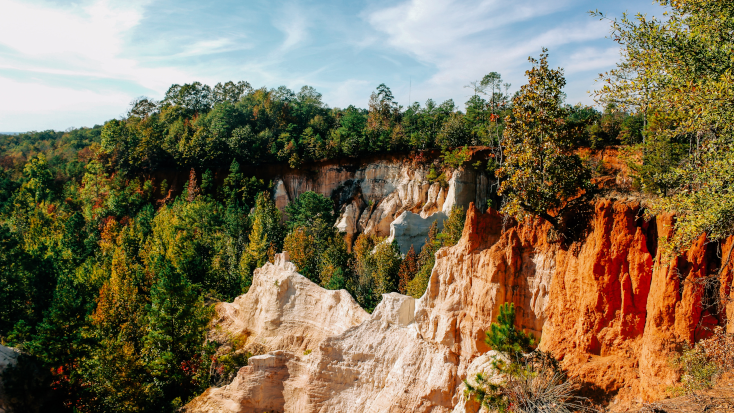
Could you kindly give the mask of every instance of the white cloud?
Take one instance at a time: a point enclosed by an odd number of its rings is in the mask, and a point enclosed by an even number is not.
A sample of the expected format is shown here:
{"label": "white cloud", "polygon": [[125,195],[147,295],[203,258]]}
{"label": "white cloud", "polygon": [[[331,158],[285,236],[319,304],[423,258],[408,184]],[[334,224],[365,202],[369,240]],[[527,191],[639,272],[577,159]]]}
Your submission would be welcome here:
{"label": "white cloud", "polygon": [[308,31],[309,25],[307,17],[307,12],[298,4],[294,2],[288,2],[277,15],[277,19],[274,19],[272,23],[274,27],[281,31],[285,34],[285,39],[279,48],[279,52],[284,52],[291,49],[305,41],[308,36]]}
{"label": "white cloud", "polygon": [[[144,8],[150,1],[134,1],[92,0],[79,5],[61,7],[48,3],[11,0],[0,0],[0,44],[12,49],[14,53],[6,53],[0,66],[25,71],[100,78],[133,82],[144,88],[159,92],[164,91],[171,83],[189,80],[191,76],[186,71],[172,67],[151,67],[143,65],[127,47],[127,41],[144,16]],[[209,43],[203,42],[191,46],[185,53],[190,55],[199,54],[208,46],[224,47],[226,40],[217,38]]]}
{"label": "white cloud", "polygon": [[0,88],[6,98],[0,99],[0,131],[24,131],[29,129],[28,125],[33,125],[32,129],[39,130],[53,128],[59,129],[58,125],[75,126],[86,124],[80,119],[87,119],[91,115],[96,115],[99,121],[123,115],[127,109],[127,105],[134,97],[125,93],[110,91],[77,90],[69,88],[49,86],[37,83],[20,82],[6,78],[0,77]]}

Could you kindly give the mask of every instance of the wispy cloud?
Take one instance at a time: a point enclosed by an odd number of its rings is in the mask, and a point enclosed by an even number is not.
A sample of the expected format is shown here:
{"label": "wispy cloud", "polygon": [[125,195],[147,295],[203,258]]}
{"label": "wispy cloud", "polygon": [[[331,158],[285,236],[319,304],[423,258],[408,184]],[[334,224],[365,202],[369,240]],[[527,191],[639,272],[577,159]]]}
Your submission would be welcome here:
{"label": "wispy cloud", "polygon": [[[80,90],[72,88],[51,86],[34,82],[22,82],[0,77],[0,89],[5,97],[0,100],[0,131],[14,131],[56,129],[64,129],[72,126],[89,125],[89,119],[99,119],[96,123],[100,123],[109,118],[123,115],[127,106],[126,102],[130,102],[132,96],[126,93],[105,91],[97,92],[90,90]],[[23,128],[15,127],[22,124],[29,125]]]}
{"label": "wispy cloud", "polygon": [[309,26],[308,13],[299,3],[293,2],[287,2],[281,9],[276,18],[274,18],[272,23],[274,27],[283,32],[285,38],[277,51],[284,52],[289,50],[300,44],[306,40],[308,36],[308,30]]}
{"label": "wispy cloud", "polygon": [[[567,9],[572,1],[557,1],[553,2],[484,0],[479,2],[463,0],[408,0],[399,4],[367,13],[364,17],[375,29],[386,36],[387,43],[397,50],[414,56],[418,59],[436,68],[435,73],[417,88],[418,92],[413,96],[428,97],[421,90],[440,95],[456,95],[456,91],[473,79],[478,79],[490,71],[498,71],[518,86],[524,81],[522,74],[529,55],[538,56],[542,47],[555,48],[569,44],[603,38],[609,30],[606,23],[585,19],[578,23],[561,18],[556,24],[538,21]],[[595,64],[582,64],[576,58],[574,70],[598,68]],[[571,63],[562,60],[560,64]]]}

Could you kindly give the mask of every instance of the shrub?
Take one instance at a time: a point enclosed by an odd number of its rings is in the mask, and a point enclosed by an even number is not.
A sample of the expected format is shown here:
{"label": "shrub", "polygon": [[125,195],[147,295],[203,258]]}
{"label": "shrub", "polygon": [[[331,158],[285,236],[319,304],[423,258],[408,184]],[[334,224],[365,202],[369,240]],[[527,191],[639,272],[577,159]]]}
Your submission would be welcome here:
{"label": "shrub", "polygon": [[471,159],[471,153],[466,145],[464,146],[453,150],[445,149],[442,156],[444,165],[454,170],[461,168],[465,164]]}
{"label": "shrub", "polygon": [[712,337],[702,340],[693,347],[686,346],[681,354],[671,359],[671,364],[682,371],[681,381],[679,385],[668,388],[669,393],[678,395],[682,394],[690,395],[713,387],[722,373],[729,371],[734,371],[734,335],[726,333],[722,327],[717,327]]}

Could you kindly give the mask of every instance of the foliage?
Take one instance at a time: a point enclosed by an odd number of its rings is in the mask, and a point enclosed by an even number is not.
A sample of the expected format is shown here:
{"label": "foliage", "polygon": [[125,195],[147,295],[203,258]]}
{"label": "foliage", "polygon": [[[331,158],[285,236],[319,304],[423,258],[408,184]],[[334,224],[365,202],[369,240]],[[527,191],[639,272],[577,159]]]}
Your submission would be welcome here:
{"label": "foliage", "polygon": [[[734,3],[710,0],[658,0],[667,9],[664,18],[626,15],[612,22],[612,38],[622,45],[622,60],[615,69],[602,76],[603,85],[597,92],[598,100],[634,110],[644,116],[643,122],[654,116],[667,121],[643,133],[644,142],[651,141],[656,159],[649,165],[655,170],[655,163],[662,167],[660,173],[664,182],[661,192],[669,197],[657,198],[648,210],[650,216],[665,211],[678,211],[678,217],[670,246],[672,251],[678,251],[705,232],[710,241],[720,240],[731,234],[734,227],[732,208],[732,172],[734,132],[731,101],[734,94],[732,66],[734,62],[734,40],[728,35],[734,28]],[[668,148],[674,143],[687,143],[688,154],[671,156]],[[595,12],[596,16],[604,18],[601,13]]]}
{"label": "foliage", "polygon": [[418,272],[412,280],[407,283],[406,290],[407,294],[415,298],[420,298],[424,293],[428,285],[431,273],[435,263],[435,254],[440,247],[440,241],[437,239],[438,235],[437,221],[434,221],[429,228],[426,240],[418,257],[418,262],[419,268]]}
{"label": "foliage", "polygon": [[486,334],[485,342],[494,350],[514,356],[521,353],[527,352],[535,343],[534,337],[516,328],[515,323],[515,310],[514,303],[505,303],[500,307],[497,319],[497,323],[492,323],[489,330]]}
{"label": "foliage", "polygon": [[497,176],[503,180],[498,193],[507,196],[507,202],[502,209],[504,213],[522,219],[528,214],[540,216],[550,222],[556,229],[560,229],[558,215],[550,215],[564,206],[568,200],[583,191],[591,190],[590,173],[579,157],[571,152],[575,131],[566,123],[567,112],[562,105],[563,97],[562,88],[566,85],[562,69],[549,69],[548,56],[545,49],[538,60],[529,58],[534,67],[526,72],[529,83],[523,86],[512,102],[514,119],[508,119],[504,137],[506,141],[504,164],[497,170]]}
{"label": "foliage", "polygon": [[295,200],[286,206],[285,211],[288,217],[288,225],[290,229],[298,227],[308,227],[313,226],[316,220],[321,220],[327,225],[332,226],[336,220],[336,216],[334,212],[334,204],[332,200],[312,191],[307,191],[298,196]]}
{"label": "foliage", "polygon": [[466,212],[463,207],[456,205],[452,207],[452,208],[447,218],[443,223],[443,228],[436,238],[441,242],[441,246],[452,246],[457,244],[461,237],[464,229],[466,217]]}
{"label": "foliage", "polygon": [[683,394],[690,395],[713,387],[722,373],[734,371],[734,335],[727,333],[720,325],[714,331],[712,336],[697,343],[692,347],[686,346],[680,354],[671,359],[671,364],[682,372],[680,385],[667,389],[674,394]]}
{"label": "foliage", "polygon": [[443,164],[448,167],[454,170],[459,169],[471,159],[471,153],[466,145],[462,148],[458,148],[454,150],[443,150]]}
{"label": "foliage", "polygon": [[398,287],[397,291],[402,294],[407,294],[407,288],[409,283],[413,280],[419,269],[418,264],[418,257],[412,244],[401,264],[398,271]]}

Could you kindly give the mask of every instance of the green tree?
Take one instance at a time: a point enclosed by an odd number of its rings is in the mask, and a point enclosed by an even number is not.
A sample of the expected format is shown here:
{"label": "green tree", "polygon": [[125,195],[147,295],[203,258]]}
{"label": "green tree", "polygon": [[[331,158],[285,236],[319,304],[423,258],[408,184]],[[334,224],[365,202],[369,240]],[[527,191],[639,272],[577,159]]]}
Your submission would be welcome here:
{"label": "green tree", "polygon": [[287,226],[291,229],[299,227],[310,227],[314,226],[317,220],[321,220],[327,225],[332,226],[336,220],[336,216],[334,212],[334,204],[332,200],[312,191],[307,191],[298,196],[295,200],[286,206],[285,211],[288,217]]}
{"label": "green tree", "polygon": [[500,308],[496,323],[492,323],[490,330],[486,332],[486,337],[485,342],[493,349],[497,351],[513,355],[528,352],[535,343],[534,337],[518,329],[515,324],[516,318],[514,303],[505,303]]}
{"label": "green tree", "polygon": [[212,309],[206,306],[194,287],[188,280],[169,263],[162,259],[154,264],[157,279],[151,290],[151,302],[148,314],[147,333],[143,340],[144,344],[143,351],[148,367],[163,398],[162,402],[168,408],[178,408],[208,387],[208,366],[210,362],[205,345],[207,326],[212,315]]}
{"label": "green tree", "polygon": [[424,294],[429,282],[432,270],[435,264],[435,254],[441,246],[440,240],[438,240],[438,233],[437,222],[434,221],[429,229],[427,238],[421,251],[418,257],[419,270],[415,277],[407,285],[406,290],[407,294],[415,298],[420,298]]}
{"label": "green tree", "polygon": [[281,223],[281,214],[274,204],[269,198],[268,193],[264,192],[257,196],[256,206],[252,214],[252,229],[249,236],[249,241],[247,247],[243,253],[240,262],[240,268],[243,286],[246,292],[252,282],[253,271],[268,262],[268,250],[281,251],[283,242],[283,229]]}
{"label": "green tree", "polygon": [[504,138],[506,142],[504,163],[497,171],[498,178],[503,179],[498,192],[508,198],[502,212],[522,220],[528,214],[540,216],[552,224],[556,230],[562,230],[562,223],[558,221],[563,208],[569,199],[584,191],[588,192],[592,189],[590,172],[583,164],[579,156],[572,153],[574,135],[566,123],[567,113],[563,105],[563,88],[566,83],[562,69],[550,69],[548,65],[548,55],[545,48],[539,60],[529,58],[534,67],[526,72],[529,82],[523,86],[513,100],[513,118],[507,120]]}
{"label": "green tree", "polygon": [[369,265],[373,267],[370,271],[375,279],[376,290],[376,294],[381,295],[397,291],[398,287],[398,271],[402,260],[397,242],[393,241],[392,243],[382,242],[376,245],[368,260]]}
{"label": "green tree", "polygon": [[[667,211],[678,212],[671,248],[676,251],[689,246],[701,233],[706,233],[709,241],[720,240],[734,233],[734,190],[732,190],[734,157],[734,108],[730,103],[734,98],[734,83],[733,60],[734,40],[728,34],[734,30],[734,3],[711,0],[659,0],[658,3],[666,8],[664,18],[649,18],[645,15],[628,16],[612,21],[612,38],[622,45],[622,60],[614,70],[602,76],[605,85],[597,91],[597,100],[606,103],[611,102],[643,114],[643,122],[647,122],[648,117],[657,113],[675,121],[670,127],[644,132],[643,139],[646,144],[652,133],[665,145],[679,137],[686,137],[690,154],[678,164],[672,159],[675,186],[668,197],[655,200],[647,211],[652,215]],[[601,13],[593,12],[597,17],[604,18]]]}
{"label": "green tree", "polygon": [[289,252],[290,261],[294,263],[299,273],[313,281],[318,282],[316,265],[317,259],[315,248],[316,247],[314,237],[308,233],[307,229],[303,227],[297,227],[290,232],[285,238],[284,243],[284,250]]}
{"label": "green tree", "polygon": [[447,218],[443,224],[443,228],[437,238],[440,242],[442,247],[445,246],[452,246],[457,244],[461,237],[463,232],[466,217],[466,213],[463,207],[459,206],[453,206]]}

